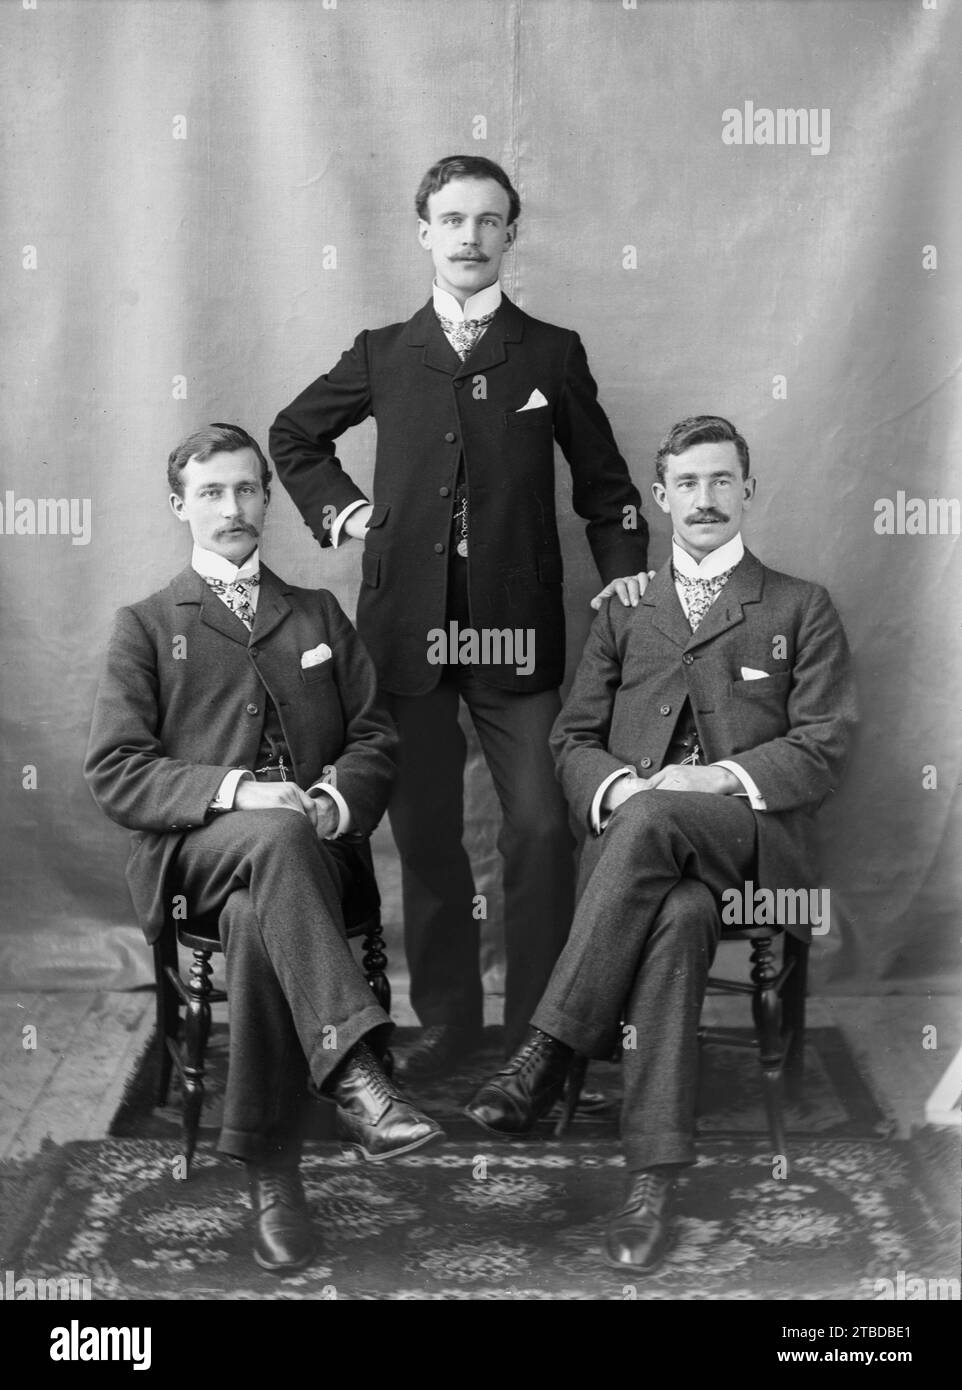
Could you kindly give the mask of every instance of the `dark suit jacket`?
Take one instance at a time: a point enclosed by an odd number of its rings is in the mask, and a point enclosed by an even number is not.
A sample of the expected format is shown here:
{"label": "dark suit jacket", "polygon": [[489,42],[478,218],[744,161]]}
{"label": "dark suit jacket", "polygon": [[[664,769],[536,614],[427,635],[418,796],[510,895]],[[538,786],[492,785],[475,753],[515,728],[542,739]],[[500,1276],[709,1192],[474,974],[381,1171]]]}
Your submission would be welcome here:
{"label": "dark suit jacket", "polygon": [[[856,714],[854,687],[847,642],[831,600],[822,587],[766,568],[748,550],[694,635],[680,605],[668,562],[659,572],[634,610],[612,600],[600,611],[592,627],[569,697],[552,731],[551,742],[560,777],[573,810],[586,822],[596,789],[611,772],[630,764],[646,777],[662,766],[677,718],[687,696],[707,760],[735,759],[755,782],[769,809],[756,814],[759,888],[817,887],[813,813],[839,783]],[[766,680],[743,680],[742,666],[771,673]]]}
{"label": "dark suit jacket", "polygon": [[[357,625],[377,665],[384,690],[405,695],[421,694],[436,685],[441,668],[426,664],[427,632],[445,623],[448,555],[456,475],[462,451],[469,497],[471,617],[475,629],[535,629],[535,666],[530,675],[517,676],[514,664],[482,668],[483,679],[505,690],[537,691],[556,687],[562,679],[565,652],[561,554],[555,514],[554,441],[558,442],[571,467],[574,509],[588,520],[587,537],[603,581],[645,569],[648,527],[639,514],[640,499],[616,445],[577,333],[535,320],[504,298],[498,313],[464,364],[446,340],[430,302],[408,322],[361,333],[330,373],[318,379],[278,416],[270,433],[270,449],[281,479],[322,546],[329,543],[332,520],[346,505],[364,497],[337,460],[334,440],[350,427],[373,415],[378,425],[371,525],[365,543]],[[520,411],[536,388],[547,398],[547,407]],[[626,506],[639,523],[634,531],[624,526]]]}
{"label": "dark suit jacket", "polygon": [[[376,702],[376,674],[365,648],[332,594],[287,585],[263,565],[255,622],[252,634],[189,566],[166,588],[118,613],[96,699],[84,772],[96,801],[110,818],[134,832],[126,877],[148,941],[157,939],[164,921],[163,889],[169,864],[184,834],[210,818],[209,805],[231,767],[256,767],[266,696],[273,698],[294,764],[295,780],[305,789],[334,767],[337,787],[350,809],[353,831],[369,835],[385,810],[393,777],[396,736],[391,718]],[[331,660],[302,670],[300,655],[324,642],[333,650]]]}

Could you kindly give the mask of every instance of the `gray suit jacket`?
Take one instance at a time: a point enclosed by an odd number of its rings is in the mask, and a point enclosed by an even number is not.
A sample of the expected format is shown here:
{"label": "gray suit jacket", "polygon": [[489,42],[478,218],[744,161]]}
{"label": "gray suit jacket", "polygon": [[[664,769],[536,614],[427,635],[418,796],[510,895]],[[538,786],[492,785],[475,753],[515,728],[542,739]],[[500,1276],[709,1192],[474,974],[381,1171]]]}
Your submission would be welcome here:
{"label": "gray suit jacket", "polygon": [[[552,732],[551,744],[565,792],[577,815],[587,821],[595,792],[610,773],[629,764],[647,777],[662,766],[679,712],[688,696],[707,761],[736,760],[755,782],[769,809],[757,813],[758,887],[817,887],[813,814],[839,783],[856,717],[854,684],[847,642],[836,612],[824,588],[767,568],[748,550],[694,635],[676,594],[669,561],[659,572],[634,610],[612,600],[595,618],[570,694]],[[742,666],[771,673],[763,680],[743,680]]]}
{"label": "gray suit jacket", "polygon": [[[396,734],[390,717],[377,701],[375,669],[361,641],[331,592],[288,586],[262,564],[258,605],[252,634],[188,565],[166,588],[118,613],[95,703],[84,773],[96,801],[109,817],[133,832],[127,882],[148,940],[155,941],[165,920],[162,897],[167,868],[184,834],[209,819],[209,807],[227,770],[256,767],[266,696],[273,698],[294,764],[295,780],[305,789],[333,766],[337,788],[350,808],[353,831],[369,835],[385,810],[393,777]],[[332,649],[332,658],[303,670],[300,655],[324,642]]]}

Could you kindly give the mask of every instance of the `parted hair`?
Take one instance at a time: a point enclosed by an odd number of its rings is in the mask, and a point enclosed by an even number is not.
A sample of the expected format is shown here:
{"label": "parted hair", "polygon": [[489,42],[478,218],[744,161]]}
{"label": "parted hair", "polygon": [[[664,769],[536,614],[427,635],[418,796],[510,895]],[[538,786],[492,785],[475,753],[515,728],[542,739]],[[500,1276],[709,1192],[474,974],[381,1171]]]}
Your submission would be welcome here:
{"label": "parted hair", "polygon": [[428,198],[452,180],[469,178],[482,180],[490,179],[496,182],[507,192],[509,199],[508,225],[514,224],[520,214],[521,206],[519,196],[505,171],[496,163],[482,156],[466,155],[446,156],[431,166],[422,179],[415,196],[415,205],[418,217],[429,222]]}
{"label": "parted hair", "polygon": [[169,455],[167,467],[167,480],[170,491],[183,498],[183,483],[181,472],[192,457],[202,462],[219,452],[234,453],[246,448],[252,449],[260,461],[261,467],[260,482],[266,494],[273,476],[269,464],[262,450],[254,438],[239,425],[220,423],[212,423],[200,427],[183,440]]}
{"label": "parted hair", "polygon": [[744,479],[748,477],[750,469],[750,457],[747,442],[731,422],[720,416],[700,415],[686,418],[675,424],[661,442],[655,457],[655,468],[659,480],[664,486],[665,478],[665,461],[668,456],[677,456],[689,448],[702,443],[732,442],[735,446]]}

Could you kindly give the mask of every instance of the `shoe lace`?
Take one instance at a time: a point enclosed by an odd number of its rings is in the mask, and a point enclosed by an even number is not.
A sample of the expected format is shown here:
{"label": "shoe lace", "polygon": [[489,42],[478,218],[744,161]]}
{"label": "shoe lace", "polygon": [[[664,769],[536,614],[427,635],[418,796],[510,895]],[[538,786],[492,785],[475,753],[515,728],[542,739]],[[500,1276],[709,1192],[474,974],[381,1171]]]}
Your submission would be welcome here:
{"label": "shoe lace", "polygon": [[361,1045],[357,1051],[355,1060],[363,1074],[365,1082],[377,1101],[389,1101],[396,1098],[396,1093],[390,1084],[375,1056],[367,1047]]}
{"label": "shoe lace", "polygon": [[503,1069],[504,1074],[523,1076],[535,1069],[543,1060],[545,1053],[551,1050],[555,1040],[540,1032],[527,1040]]}

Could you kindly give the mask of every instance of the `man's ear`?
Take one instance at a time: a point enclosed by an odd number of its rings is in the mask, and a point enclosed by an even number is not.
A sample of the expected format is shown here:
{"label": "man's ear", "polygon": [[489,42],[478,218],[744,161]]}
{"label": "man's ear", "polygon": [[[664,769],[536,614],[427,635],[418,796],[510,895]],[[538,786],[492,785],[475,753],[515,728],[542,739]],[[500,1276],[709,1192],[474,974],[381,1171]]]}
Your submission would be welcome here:
{"label": "man's ear", "polygon": [[177,519],[182,522],[186,522],[187,518],[184,512],[184,499],[178,494],[171,492],[168,499],[171,510]]}
{"label": "man's ear", "polygon": [[430,240],[431,228],[429,223],[423,219],[418,218],[418,230],[417,234],[419,243],[422,248],[430,250]]}
{"label": "man's ear", "polygon": [[751,475],[743,480],[743,504],[747,506],[750,505],[754,497],[756,488],[756,480],[755,476]]}
{"label": "man's ear", "polygon": [[666,513],[670,511],[666,490],[664,486],[660,481],[655,481],[651,487],[652,495],[659,509]]}
{"label": "man's ear", "polygon": [[512,223],[506,228],[505,237],[505,249],[510,248],[515,242],[517,235],[517,223]]}

